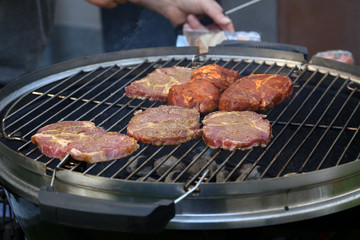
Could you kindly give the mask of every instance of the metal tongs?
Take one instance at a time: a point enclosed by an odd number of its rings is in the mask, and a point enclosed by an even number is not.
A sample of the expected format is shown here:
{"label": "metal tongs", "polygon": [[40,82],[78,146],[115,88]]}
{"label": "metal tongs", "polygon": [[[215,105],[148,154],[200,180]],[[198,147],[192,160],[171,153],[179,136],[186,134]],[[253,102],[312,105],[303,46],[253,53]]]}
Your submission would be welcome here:
{"label": "metal tongs", "polygon": [[[252,0],[250,1],[245,3],[237,6],[226,11],[224,11],[224,15],[228,15],[227,16],[233,13],[245,8],[254,4],[261,1],[262,0]],[[205,26],[214,23],[213,20],[208,16],[206,16],[199,19],[200,23]],[[182,34],[183,28],[183,24],[180,25],[179,25],[175,28],[175,32],[178,34]]]}
{"label": "metal tongs", "polygon": [[[254,4],[261,1],[262,0],[252,0],[250,1],[245,3],[237,6],[226,11],[224,11],[224,15],[228,15],[227,16],[234,13],[238,11]],[[214,23],[212,19],[209,17],[207,16],[202,18],[201,17],[200,22],[205,26]]]}

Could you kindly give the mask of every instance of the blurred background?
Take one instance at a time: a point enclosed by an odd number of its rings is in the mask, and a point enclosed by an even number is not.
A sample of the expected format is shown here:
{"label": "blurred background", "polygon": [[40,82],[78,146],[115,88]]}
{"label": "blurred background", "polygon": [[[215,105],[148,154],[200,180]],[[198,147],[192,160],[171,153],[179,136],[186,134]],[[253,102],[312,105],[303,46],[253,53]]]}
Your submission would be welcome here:
{"label": "blurred background", "polygon": [[[308,47],[310,57],[321,51],[340,49],[350,51],[354,56],[355,64],[359,64],[360,54],[360,38],[358,10],[360,9],[360,1],[356,0],[339,1],[335,0],[304,0],[300,1],[292,0],[265,0],[234,13],[229,16],[233,21],[236,31],[254,31],[259,33],[262,41],[298,45]],[[55,25],[51,33],[49,41],[40,61],[40,67],[75,58],[97,54],[104,52],[102,33],[101,14],[99,8],[82,0],[62,0],[57,2],[55,17]],[[222,5],[225,11],[248,1],[249,0],[221,0]]]}

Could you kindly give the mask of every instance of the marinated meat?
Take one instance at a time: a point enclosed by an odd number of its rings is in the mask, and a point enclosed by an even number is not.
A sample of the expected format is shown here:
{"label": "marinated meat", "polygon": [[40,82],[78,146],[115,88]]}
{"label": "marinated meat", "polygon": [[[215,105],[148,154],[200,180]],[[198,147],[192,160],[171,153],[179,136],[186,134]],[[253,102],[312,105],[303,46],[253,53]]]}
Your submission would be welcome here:
{"label": "marinated meat", "polygon": [[271,126],[268,120],[266,120],[264,115],[251,111],[244,111],[240,112],[236,111],[231,112],[221,111],[217,112],[214,112],[207,115],[202,122],[203,123],[202,134],[204,140],[207,145],[212,148],[221,148],[232,151],[238,149],[244,150],[259,146],[265,147],[271,139]]}
{"label": "marinated meat", "polygon": [[233,70],[227,69],[218,65],[214,64],[210,64],[199,68],[192,73],[190,82],[183,84],[179,85],[175,85],[170,88],[168,96],[168,105],[175,105],[187,108],[193,108],[197,109],[201,113],[206,113],[211,112],[217,109],[218,105],[219,98],[222,91],[226,89],[229,85],[237,80],[240,76],[238,72]]}
{"label": "marinated meat", "polygon": [[72,158],[77,160],[89,162],[90,163],[106,161],[115,159],[119,159],[130,155],[139,148],[139,146],[135,139],[123,134],[116,132],[105,132],[103,133],[98,133],[91,135],[86,135],[80,136],[79,140],[73,141],[69,144],[70,150],[69,152]]}
{"label": "marinated meat", "polygon": [[104,128],[96,127],[94,123],[87,121],[64,121],[44,126],[39,129],[36,134],[31,137],[31,141],[35,144],[38,144],[40,151],[44,153],[48,157],[61,158],[65,157],[70,150],[69,143],[77,139],[80,134],[85,135],[93,134],[101,132],[105,132]]}
{"label": "marinated meat", "polygon": [[195,70],[191,68],[175,66],[173,67],[158,69],[150,73],[145,77],[139,80],[132,82],[130,86],[125,87],[126,95],[131,98],[135,98],[155,100],[166,102],[168,97],[168,93],[171,86],[186,83],[191,80],[191,75]]}
{"label": "marinated meat", "polygon": [[222,92],[238,79],[241,77],[237,71],[228,69],[223,67],[216,64],[210,64],[201,67],[194,71],[192,75],[191,76],[191,81],[204,80],[208,81],[216,86]]}
{"label": "marinated meat", "polygon": [[285,76],[272,74],[253,74],[248,76],[247,76],[240,79],[233,84],[221,94],[219,101],[219,110],[224,111],[241,111],[248,110],[260,112],[263,112],[277,105],[290,98],[293,91],[293,84],[290,78]]}
{"label": "marinated meat", "polygon": [[172,86],[169,91],[168,100],[168,105],[174,105],[183,107],[188,108],[194,108],[201,113],[207,113],[213,111],[217,109],[220,93],[219,89],[211,83],[207,81],[197,80],[184,84]]}
{"label": "marinated meat", "polygon": [[134,137],[137,141],[149,144],[158,145],[174,145],[186,142],[201,136],[200,123],[200,115],[197,110],[184,108],[177,106],[163,106],[165,105],[154,108],[149,108],[144,111],[140,110],[136,112],[128,124],[127,133],[130,136]]}
{"label": "marinated meat", "polygon": [[138,149],[139,146],[134,139],[122,134],[115,132],[106,132],[103,128],[95,126],[94,123],[87,121],[64,121],[45,126],[37,131],[37,133],[31,137],[31,141],[35,144],[37,144],[41,152],[47,156],[62,159],[69,153],[73,159],[84,161],[91,163],[95,162],[106,161],[121,158],[129,155],[133,152]]}

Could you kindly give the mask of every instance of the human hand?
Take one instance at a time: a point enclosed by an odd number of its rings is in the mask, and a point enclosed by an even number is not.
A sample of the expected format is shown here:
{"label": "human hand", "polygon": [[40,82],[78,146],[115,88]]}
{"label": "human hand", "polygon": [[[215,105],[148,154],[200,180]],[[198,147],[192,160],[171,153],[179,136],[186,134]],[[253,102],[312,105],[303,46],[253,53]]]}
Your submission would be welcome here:
{"label": "human hand", "polygon": [[[222,7],[214,0],[130,0],[128,1],[159,13],[169,19],[174,26],[184,24],[184,29],[201,30],[201,29],[218,30],[225,30],[234,32],[234,27],[231,19],[224,15]],[[127,2],[127,0],[85,0],[88,2],[97,6],[105,8],[113,8],[117,6],[117,4]],[[208,26],[203,26],[197,18],[203,16],[207,16],[211,18],[214,23]]]}
{"label": "human hand", "polygon": [[127,0],[85,0],[88,2],[99,7],[106,8],[112,8],[116,7],[119,3],[121,4],[127,2]]}
{"label": "human hand", "polygon": [[[234,32],[234,27],[231,19],[224,15],[222,7],[214,0],[129,0],[134,3],[152,10],[161,14],[170,20],[174,26],[184,24],[185,29],[199,30],[200,29],[221,30],[225,30],[229,31]],[[213,20],[214,24],[207,26],[202,25],[198,19],[198,18],[203,16],[208,16]]]}

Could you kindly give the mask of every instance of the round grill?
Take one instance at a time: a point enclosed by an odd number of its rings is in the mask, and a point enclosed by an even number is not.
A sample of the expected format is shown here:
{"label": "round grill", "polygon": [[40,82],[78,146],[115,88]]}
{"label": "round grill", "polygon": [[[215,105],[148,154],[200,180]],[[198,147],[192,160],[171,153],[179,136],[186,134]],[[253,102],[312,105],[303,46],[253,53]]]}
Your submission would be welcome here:
{"label": "round grill", "polygon": [[[358,200],[347,200],[348,206],[339,203],[339,197],[345,197],[359,187],[352,185],[338,192],[318,192],[335,186],[331,182],[341,178],[352,183],[358,177],[355,171],[358,167],[360,137],[359,130],[360,108],[359,77],[348,72],[332,68],[305,63],[300,55],[268,50],[245,52],[240,48],[218,47],[206,55],[198,55],[192,50],[156,49],[103,55],[72,61],[48,68],[24,77],[3,90],[1,99],[2,133],[2,153],[5,159],[2,164],[6,167],[12,164],[21,165],[23,169],[8,172],[18,178],[30,178],[30,184],[38,188],[53,179],[56,190],[105,199],[119,199],[127,201],[134,196],[140,196],[138,201],[145,202],[160,198],[173,198],[182,194],[197,182],[204,172],[208,171],[199,191],[177,206],[177,214],[168,227],[175,228],[221,228],[264,225],[293,220],[306,216],[312,217],[343,209],[357,204]],[[126,127],[135,111],[165,104],[160,102],[127,98],[123,89],[133,81],[142,78],[157,68],[180,66],[196,68],[207,64],[216,64],[238,71],[242,77],[251,74],[278,74],[288,76],[294,81],[294,92],[290,99],[265,113],[272,126],[272,139],[266,148],[255,148],[244,151],[230,151],[208,148],[201,139],[174,146],[155,146],[140,143],[139,150],[127,158],[94,164],[75,161],[70,158],[63,161],[45,157],[29,139],[39,128],[48,124],[66,120],[82,120],[91,121],[109,131],[117,131],[126,134]],[[37,201],[36,192],[27,194],[30,199]],[[215,214],[215,221],[210,221],[209,215]],[[329,201],[335,201],[335,209]],[[33,172],[30,176],[24,169]],[[38,176],[34,181],[32,174]]]}

